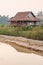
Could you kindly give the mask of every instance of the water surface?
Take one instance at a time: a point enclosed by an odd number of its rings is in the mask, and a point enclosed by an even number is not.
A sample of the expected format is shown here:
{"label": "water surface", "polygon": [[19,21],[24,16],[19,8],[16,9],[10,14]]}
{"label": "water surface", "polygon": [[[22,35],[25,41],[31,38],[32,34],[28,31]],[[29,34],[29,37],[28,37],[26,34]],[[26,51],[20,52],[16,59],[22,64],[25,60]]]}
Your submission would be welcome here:
{"label": "water surface", "polygon": [[7,44],[1,43],[0,44],[0,65],[43,65],[43,56],[38,55],[31,53],[25,53],[19,52],[14,48]]}

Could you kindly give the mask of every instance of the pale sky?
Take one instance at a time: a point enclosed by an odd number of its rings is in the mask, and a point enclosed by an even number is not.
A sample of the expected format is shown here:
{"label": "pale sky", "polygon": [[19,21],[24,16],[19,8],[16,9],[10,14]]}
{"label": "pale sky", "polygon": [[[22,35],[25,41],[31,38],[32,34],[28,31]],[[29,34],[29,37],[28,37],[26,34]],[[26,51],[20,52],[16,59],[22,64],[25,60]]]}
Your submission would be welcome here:
{"label": "pale sky", "polygon": [[42,10],[43,12],[43,0],[0,0],[0,15],[9,15],[10,17],[14,16],[17,12],[26,11],[32,11],[33,13],[37,13],[37,12]]}

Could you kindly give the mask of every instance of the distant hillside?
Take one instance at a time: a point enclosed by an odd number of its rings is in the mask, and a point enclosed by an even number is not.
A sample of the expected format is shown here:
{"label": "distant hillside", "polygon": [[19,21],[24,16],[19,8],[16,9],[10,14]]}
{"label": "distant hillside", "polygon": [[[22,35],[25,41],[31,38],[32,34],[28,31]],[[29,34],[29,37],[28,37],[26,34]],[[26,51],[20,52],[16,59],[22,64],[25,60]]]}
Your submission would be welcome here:
{"label": "distant hillside", "polygon": [[8,23],[9,17],[4,15],[2,17],[0,14],[0,23],[6,24],[6,26],[9,22]]}

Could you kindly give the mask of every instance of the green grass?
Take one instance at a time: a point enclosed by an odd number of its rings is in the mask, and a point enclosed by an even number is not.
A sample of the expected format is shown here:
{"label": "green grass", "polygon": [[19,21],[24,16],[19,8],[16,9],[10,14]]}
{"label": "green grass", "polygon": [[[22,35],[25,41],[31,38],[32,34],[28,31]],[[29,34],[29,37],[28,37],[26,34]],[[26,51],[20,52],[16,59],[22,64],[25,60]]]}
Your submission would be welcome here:
{"label": "green grass", "polygon": [[2,25],[0,23],[0,34],[12,36],[20,36],[32,39],[43,40],[43,26],[32,26],[20,27],[13,27]]}

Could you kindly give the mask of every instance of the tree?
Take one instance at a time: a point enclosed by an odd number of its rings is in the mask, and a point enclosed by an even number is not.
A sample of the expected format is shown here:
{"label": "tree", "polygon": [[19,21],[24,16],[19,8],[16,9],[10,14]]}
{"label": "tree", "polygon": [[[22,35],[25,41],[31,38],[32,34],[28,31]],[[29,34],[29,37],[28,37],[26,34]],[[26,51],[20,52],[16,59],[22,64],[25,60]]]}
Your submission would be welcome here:
{"label": "tree", "polygon": [[43,12],[41,11],[39,11],[37,15],[38,16],[43,16]]}

